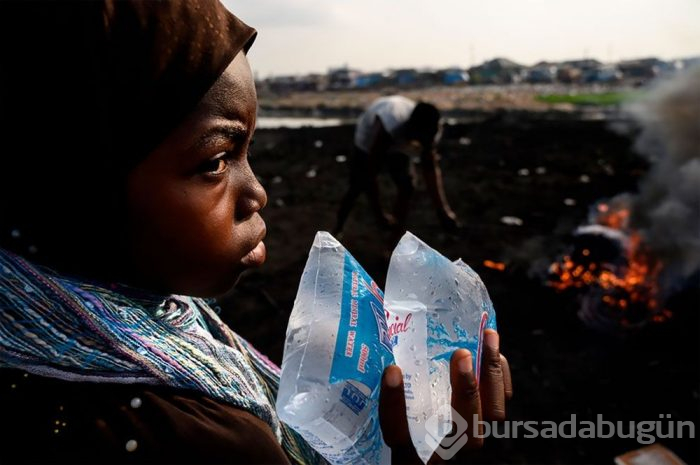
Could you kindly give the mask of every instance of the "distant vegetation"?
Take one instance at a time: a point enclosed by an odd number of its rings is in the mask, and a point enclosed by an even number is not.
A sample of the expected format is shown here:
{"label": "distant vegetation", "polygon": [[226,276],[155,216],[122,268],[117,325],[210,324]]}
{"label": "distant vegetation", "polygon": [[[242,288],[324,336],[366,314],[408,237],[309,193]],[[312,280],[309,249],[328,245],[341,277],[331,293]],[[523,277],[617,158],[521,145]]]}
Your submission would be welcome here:
{"label": "distant vegetation", "polygon": [[643,91],[612,91],[614,92],[592,93],[570,94],[545,94],[536,96],[536,100],[540,102],[551,104],[567,103],[576,105],[603,106],[607,106],[618,105],[622,103],[640,98],[643,94]]}

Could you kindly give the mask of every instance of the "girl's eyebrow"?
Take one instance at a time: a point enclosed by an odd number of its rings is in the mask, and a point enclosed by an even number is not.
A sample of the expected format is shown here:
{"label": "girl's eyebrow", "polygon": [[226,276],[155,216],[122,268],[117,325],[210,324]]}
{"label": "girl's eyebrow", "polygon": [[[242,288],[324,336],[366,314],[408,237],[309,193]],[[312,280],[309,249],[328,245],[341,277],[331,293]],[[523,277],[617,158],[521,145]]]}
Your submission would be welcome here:
{"label": "girl's eyebrow", "polygon": [[232,142],[237,143],[246,140],[248,136],[248,131],[246,126],[241,123],[232,121],[225,123],[219,123],[205,131],[198,139],[194,146],[197,148],[205,148],[211,144],[213,139],[220,138],[224,138]]}

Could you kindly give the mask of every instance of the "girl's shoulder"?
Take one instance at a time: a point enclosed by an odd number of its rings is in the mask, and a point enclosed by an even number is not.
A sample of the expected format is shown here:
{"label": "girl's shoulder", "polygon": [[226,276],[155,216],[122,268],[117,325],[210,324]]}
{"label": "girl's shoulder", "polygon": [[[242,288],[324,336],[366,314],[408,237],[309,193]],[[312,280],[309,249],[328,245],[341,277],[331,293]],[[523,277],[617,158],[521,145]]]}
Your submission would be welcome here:
{"label": "girl's shoulder", "polygon": [[2,463],[217,463],[289,463],[269,425],[250,413],[195,392],[167,387],[134,384],[70,382],[26,373],[18,370],[0,369],[0,406],[4,414]]}

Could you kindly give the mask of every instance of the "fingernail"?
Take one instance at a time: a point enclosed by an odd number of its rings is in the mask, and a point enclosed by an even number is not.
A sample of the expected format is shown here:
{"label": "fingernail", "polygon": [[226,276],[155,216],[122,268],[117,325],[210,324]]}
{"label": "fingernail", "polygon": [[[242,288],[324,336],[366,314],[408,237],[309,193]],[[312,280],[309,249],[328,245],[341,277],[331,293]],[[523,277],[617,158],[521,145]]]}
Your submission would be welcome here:
{"label": "fingernail", "polygon": [[497,332],[492,330],[487,330],[484,334],[484,341],[486,345],[491,349],[497,351],[499,350],[499,336]]}
{"label": "fingernail", "polygon": [[458,368],[462,374],[468,374],[472,372],[473,368],[472,357],[471,352],[467,350],[465,356],[464,356],[458,360]]}
{"label": "fingernail", "polygon": [[389,368],[386,378],[387,385],[392,388],[397,388],[401,383],[401,373],[400,369],[396,368]]}

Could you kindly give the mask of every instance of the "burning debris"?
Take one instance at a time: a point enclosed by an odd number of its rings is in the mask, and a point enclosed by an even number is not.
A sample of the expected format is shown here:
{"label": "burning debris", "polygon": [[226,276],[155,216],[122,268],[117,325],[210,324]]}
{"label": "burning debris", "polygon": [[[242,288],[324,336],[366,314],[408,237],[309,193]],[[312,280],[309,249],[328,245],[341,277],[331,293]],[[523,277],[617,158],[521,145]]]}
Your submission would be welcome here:
{"label": "burning debris", "polygon": [[488,259],[483,261],[483,265],[489,269],[493,269],[499,271],[505,271],[506,267],[505,263],[493,261]]}
{"label": "burning debris", "polygon": [[700,265],[700,69],[694,69],[676,80],[665,83],[652,92],[648,99],[631,109],[632,115],[642,127],[635,148],[652,161],[652,167],[641,183],[639,194],[622,194],[607,202],[600,202],[593,208],[588,223],[575,231],[572,252],[550,266],[549,286],[561,291],[574,288],[581,291],[580,317],[592,326],[608,328],[612,325],[625,327],[638,326],[651,322],[664,322],[673,315],[663,304],[671,294],[698,277]]}
{"label": "burning debris", "polygon": [[[549,282],[550,286],[561,291],[571,288],[586,290],[579,316],[588,322],[606,320],[624,327],[643,324],[647,321],[662,322],[671,316],[670,312],[660,306],[661,298],[658,280],[663,264],[652,253],[639,232],[629,226],[630,210],[619,201],[615,208],[606,203],[596,204],[594,223],[579,227],[574,233],[574,245],[573,252],[552,265],[549,270],[552,276]],[[601,313],[601,306],[605,306],[607,311]]]}

